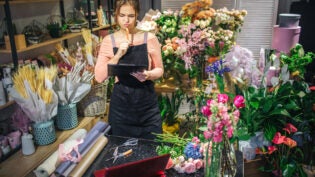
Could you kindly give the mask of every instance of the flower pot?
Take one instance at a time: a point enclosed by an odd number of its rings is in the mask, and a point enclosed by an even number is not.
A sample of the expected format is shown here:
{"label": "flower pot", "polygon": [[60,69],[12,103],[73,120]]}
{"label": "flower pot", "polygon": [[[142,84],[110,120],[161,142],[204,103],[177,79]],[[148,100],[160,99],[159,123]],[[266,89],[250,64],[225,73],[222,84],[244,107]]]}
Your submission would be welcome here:
{"label": "flower pot", "polygon": [[73,104],[63,105],[58,105],[58,109],[56,119],[56,124],[57,128],[62,130],[66,130],[74,128],[78,125],[78,121],[77,110],[76,104],[72,103]]}
{"label": "flower pot", "polygon": [[56,136],[54,124],[53,120],[50,120],[42,122],[32,124],[34,140],[37,145],[47,145],[52,143],[56,140]]}
{"label": "flower pot", "polygon": [[299,26],[299,20],[301,16],[300,14],[282,13],[284,14],[279,14],[279,27],[283,27],[288,28],[295,27]]}

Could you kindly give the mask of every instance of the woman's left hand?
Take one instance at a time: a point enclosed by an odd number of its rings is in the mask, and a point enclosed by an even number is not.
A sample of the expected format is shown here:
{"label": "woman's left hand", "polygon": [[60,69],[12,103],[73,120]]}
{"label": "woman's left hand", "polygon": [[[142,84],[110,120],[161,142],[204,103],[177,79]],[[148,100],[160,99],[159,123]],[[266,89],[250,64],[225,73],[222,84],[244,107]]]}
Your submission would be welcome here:
{"label": "woman's left hand", "polygon": [[148,73],[148,71],[144,70],[146,71],[140,72],[140,71],[131,73],[129,73],[141,82],[143,82],[147,80],[149,76]]}

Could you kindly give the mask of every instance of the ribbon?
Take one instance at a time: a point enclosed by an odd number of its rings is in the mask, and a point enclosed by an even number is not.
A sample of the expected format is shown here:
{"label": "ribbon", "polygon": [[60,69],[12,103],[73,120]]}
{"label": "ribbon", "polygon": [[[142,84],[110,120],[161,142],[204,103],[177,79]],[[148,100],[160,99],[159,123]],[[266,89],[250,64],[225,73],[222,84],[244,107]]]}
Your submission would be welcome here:
{"label": "ribbon", "polygon": [[[64,145],[65,144],[61,144],[59,145],[58,154],[59,160],[62,162],[67,161],[71,161],[77,163],[81,161],[81,155],[78,149],[78,145],[83,143],[83,139],[78,139],[72,149],[71,147],[68,151],[65,150]],[[73,152],[74,150],[77,155],[77,157],[73,156],[71,156],[71,154],[72,150]]]}

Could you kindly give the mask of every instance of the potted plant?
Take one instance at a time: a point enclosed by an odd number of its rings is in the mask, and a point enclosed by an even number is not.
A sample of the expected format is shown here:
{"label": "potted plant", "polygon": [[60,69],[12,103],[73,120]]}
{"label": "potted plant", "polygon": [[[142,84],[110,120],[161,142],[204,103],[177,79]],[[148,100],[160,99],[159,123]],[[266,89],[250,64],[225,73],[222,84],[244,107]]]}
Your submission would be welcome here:
{"label": "potted plant", "polygon": [[59,16],[57,15],[53,15],[48,18],[48,23],[46,27],[49,32],[50,36],[53,38],[57,38],[61,37],[67,28],[67,25],[62,23],[63,19]]}
{"label": "potted plant", "polygon": [[178,117],[178,113],[179,107],[182,101],[185,97],[185,93],[181,90],[180,89],[173,92],[172,92],[170,96],[168,95],[160,95],[159,98],[159,106],[161,113],[163,124],[162,123],[163,132],[174,133],[178,132],[180,123]]}

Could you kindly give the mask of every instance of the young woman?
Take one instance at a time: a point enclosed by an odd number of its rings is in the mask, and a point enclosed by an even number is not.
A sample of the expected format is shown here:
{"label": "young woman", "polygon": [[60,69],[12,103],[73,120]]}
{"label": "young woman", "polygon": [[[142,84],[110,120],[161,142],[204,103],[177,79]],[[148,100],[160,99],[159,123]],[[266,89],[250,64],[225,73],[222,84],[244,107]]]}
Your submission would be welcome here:
{"label": "young woman", "polygon": [[120,29],[116,32],[105,37],[101,45],[97,62],[95,68],[95,79],[99,82],[103,82],[108,76],[108,64],[129,64],[144,65],[146,69],[142,72],[132,73],[126,76],[120,76],[116,78],[112,94],[110,99],[109,122],[113,135],[150,139],[156,138],[152,133],[162,133],[160,111],[158,105],[157,96],[154,89],[154,84],[153,80],[160,78],[164,72],[161,55],[161,47],[159,42],[154,34],[140,31],[136,29],[136,23],[139,12],[139,0],[116,0],[115,5],[115,20]]}

